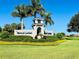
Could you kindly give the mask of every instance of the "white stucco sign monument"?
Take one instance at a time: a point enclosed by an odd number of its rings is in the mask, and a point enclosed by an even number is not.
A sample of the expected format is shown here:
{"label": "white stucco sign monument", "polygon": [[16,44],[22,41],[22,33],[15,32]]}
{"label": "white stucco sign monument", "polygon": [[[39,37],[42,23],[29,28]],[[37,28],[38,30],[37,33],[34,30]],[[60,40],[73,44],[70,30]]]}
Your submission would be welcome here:
{"label": "white stucco sign monument", "polygon": [[[29,36],[33,37],[34,40],[36,36],[40,34],[41,35],[51,35],[55,34],[51,31],[45,31],[44,28],[44,23],[43,25],[44,20],[40,18],[35,18],[33,21],[34,25],[33,23],[32,28],[34,29],[30,30],[14,30],[14,35],[21,36]],[[40,38],[39,35],[38,37]]]}

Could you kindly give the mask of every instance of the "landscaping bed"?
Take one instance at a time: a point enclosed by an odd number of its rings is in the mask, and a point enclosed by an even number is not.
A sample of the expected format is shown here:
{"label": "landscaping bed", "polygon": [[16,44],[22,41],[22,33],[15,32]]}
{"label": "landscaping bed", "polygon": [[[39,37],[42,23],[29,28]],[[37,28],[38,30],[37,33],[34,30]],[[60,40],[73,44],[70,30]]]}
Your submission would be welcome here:
{"label": "landscaping bed", "polygon": [[14,42],[4,41],[0,41],[0,45],[27,45],[40,46],[53,46],[57,45],[66,41],[67,40],[57,40],[59,41],[49,42]]}

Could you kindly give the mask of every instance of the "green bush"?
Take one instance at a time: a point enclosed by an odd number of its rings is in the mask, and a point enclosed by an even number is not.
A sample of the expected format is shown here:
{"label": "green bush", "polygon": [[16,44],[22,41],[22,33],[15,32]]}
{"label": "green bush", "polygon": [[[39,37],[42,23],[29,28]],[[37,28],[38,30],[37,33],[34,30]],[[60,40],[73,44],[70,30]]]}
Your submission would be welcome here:
{"label": "green bush", "polygon": [[61,33],[57,33],[56,36],[57,38],[61,39],[65,36]]}
{"label": "green bush", "polygon": [[1,39],[9,38],[9,34],[10,36],[9,32],[5,31],[1,33],[0,36]]}
{"label": "green bush", "polygon": [[47,40],[50,41],[55,41],[59,39],[55,36],[47,36]]}
{"label": "green bush", "polygon": [[28,36],[18,36],[10,35],[8,39],[10,41],[17,41],[30,42],[49,42],[56,41],[58,39],[56,37],[52,36],[47,36],[45,40],[44,38],[42,39],[32,39],[32,37]]}
{"label": "green bush", "polygon": [[8,39],[10,41],[23,41],[26,42],[24,41],[30,42],[28,41],[32,40],[32,37],[28,36],[18,36],[10,35]]}
{"label": "green bush", "polygon": [[33,39],[33,42],[50,42],[57,41],[59,39],[55,36],[45,36],[44,38],[40,39]]}
{"label": "green bush", "polygon": [[58,38],[54,36],[46,36],[46,38],[38,39],[33,39],[32,37],[28,36],[19,36],[9,35],[8,33],[4,35],[4,34],[1,35],[2,39],[0,40],[5,41],[14,41],[27,42],[50,42],[58,40]]}

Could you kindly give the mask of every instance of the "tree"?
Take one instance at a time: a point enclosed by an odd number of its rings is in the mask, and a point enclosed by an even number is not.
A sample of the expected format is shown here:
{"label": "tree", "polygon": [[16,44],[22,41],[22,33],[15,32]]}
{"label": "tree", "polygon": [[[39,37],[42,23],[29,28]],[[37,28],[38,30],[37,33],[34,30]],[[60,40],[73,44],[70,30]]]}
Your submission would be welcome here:
{"label": "tree", "polygon": [[11,23],[13,24],[5,24],[4,29],[3,27],[3,31],[6,31],[10,33],[11,34],[13,34],[15,32],[13,31],[17,29],[17,24],[15,23]]}
{"label": "tree", "polygon": [[51,17],[50,13],[48,13],[44,15],[45,22],[46,26],[49,22],[50,25],[54,24],[54,22]]}
{"label": "tree", "polygon": [[31,0],[32,6],[32,12],[35,19],[37,16],[36,17],[37,13],[41,15],[42,16],[43,16],[43,12],[45,12],[45,10],[41,4],[40,5],[40,0]]}
{"label": "tree", "polygon": [[32,4],[32,13],[35,19],[36,17],[37,16],[35,15],[40,14],[43,19],[44,17],[45,24],[46,26],[49,22],[50,26],[52,24],[54,24],[54,23],[51,17],[51,14],[46,12],[46,11],[40,3],[40,0],[31,0]]}
{"label": "tree", "polygon": [[71,19],[69,25],[68,23],[68,27],[67,31],[70,32],[79,32],[79,13],[78,13],[74,15]]}
{"label": "tree", "polygon": [[[18,25],[17,23],[17,28],[15,29],[20,30],[21,28],[21,23],[19,23]],[[25,30],[25,25],[23,23],[23,27]]]}
{"label": "tree", "polygon": [[50,25],[55,23],[53,21],[50,14],[46,12],[42,5],[40,4],[40,0],[31,0],[31,4],[33,5],[27,5],[29,6],[23,5],[21,5],[17,6],[15,10],[12,14],[13,17],[19,17],[20,18],[21,26],[22,31],[23,29],[23,18],[30,16],[34,16],[35,19],[37,16],[38,13],[43,19],[44,17],[45,24],[46,26],[49,22]]}
{"label": "tree", "polygon": [[3,31],[7,31],[7,32],[11,33],[12,31],[10,24],[5,24],[4,29],[3,27]]}
{"label": "tree", "polygon": [[[20,30],[21,28],[21,24],[19,23],[20,24],[13,23],[11,24],[5,24],[3,30],[4,31],[6,31],[10,33],[11,34],[15,33],[14,32],[14,30]],[[24,26],[23,24],[24,28],[26,27]]]}
{"label": "tree", "polygon": [[20,19],[21,26],[21,30],[23,30],[23,26],[24,28],[23,24],[24,26],[23,19],[24,18],[30,15],[29,10],[30,12],[29,7],[29,6],[22,5],[18,5],[18,7],[17,5],[14,12],[12,12],[12,16],[15,17],[19,17]]}
{"label": "tree", "polygon": [[17,28],[17,24],[16,23],[12,23],[10,26],[11,29],[11,33],[14,33],[14,30],[18,29]]}

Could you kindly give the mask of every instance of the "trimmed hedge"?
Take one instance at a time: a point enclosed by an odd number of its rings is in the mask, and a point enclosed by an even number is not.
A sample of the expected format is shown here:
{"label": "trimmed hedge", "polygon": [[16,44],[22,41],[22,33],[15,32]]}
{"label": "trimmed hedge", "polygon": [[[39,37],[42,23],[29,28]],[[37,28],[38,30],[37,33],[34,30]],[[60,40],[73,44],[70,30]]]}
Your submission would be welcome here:
{"label": "trimmed hedge", "polygon": [[2,32],[0,35],[0,41],[10,41],[17,42],[15,41],[20,42],[51,42],[55,41],[60,40],[60,37],[57,36],[62,36],[60,35],[56,36],[58,35],[54,36],[45,36],[41,39],[34,39],[30,36],[18,36],[12,35],[7,32]]}
{"label": "trimmed hedge", "polygon": [[9,34],[10,36],[9,32],[5,31],[0,33],[0,38],[5,39],[5,38],[9,38]]}
{"label": "trimmed hedge", "polygon": [[3,39],[2,37],[1,41],[22,41],[27,42],[32,40],[32,37],[28,36],[19,36],[9,35],[9,37]]}
{"label": "trimmed hedge", "polygon": [[15,41],[24,42],[50,42],[57,41],[59,39],[57,37],[53,36],[47,36],[46,38],[38,39],[32,39],[32,37],[28,36],[20,36],[8,35],[8,36],[4,38],[2,36],[0,40],[3,41],[12,41],[17,42]]}
{"label": "trimmed hedge", "polygon": [[0,41],[0,45],[26,45],[39,46],[55,46],[60,44],[61,43],[65,42],[67,40],[58,40],[54,42],[12,42]]}

